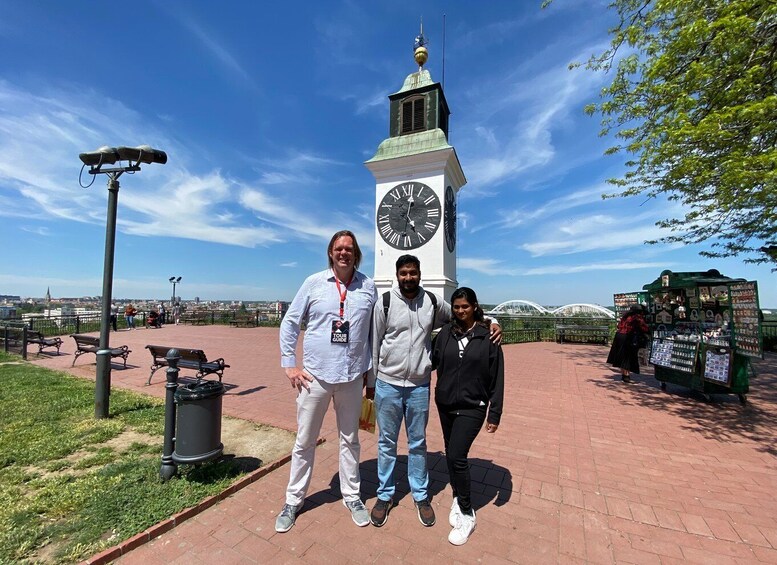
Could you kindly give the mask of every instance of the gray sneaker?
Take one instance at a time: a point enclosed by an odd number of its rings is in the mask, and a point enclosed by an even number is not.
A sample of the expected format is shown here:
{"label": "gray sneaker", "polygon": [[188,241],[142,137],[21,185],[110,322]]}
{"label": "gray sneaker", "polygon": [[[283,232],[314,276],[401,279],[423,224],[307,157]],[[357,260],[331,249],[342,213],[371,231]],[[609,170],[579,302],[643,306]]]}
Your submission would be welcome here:
{"label": "gray sneaker", "polygon": [[276,532],[283,533],[289,531],[294,526],[297,515],[302,508],[302,504],[296,506],[285,504],[284,505],[279,515],[277,516],[275,528]]}
{"label": "gray sneaker", "polygon": [[370,518],[367,509],[361,500],[358,499],[353,501],[347,501],[343,500],[343,504],[351,511],[352,518],[355,524],[360,527],[365,527],[370,524]]}

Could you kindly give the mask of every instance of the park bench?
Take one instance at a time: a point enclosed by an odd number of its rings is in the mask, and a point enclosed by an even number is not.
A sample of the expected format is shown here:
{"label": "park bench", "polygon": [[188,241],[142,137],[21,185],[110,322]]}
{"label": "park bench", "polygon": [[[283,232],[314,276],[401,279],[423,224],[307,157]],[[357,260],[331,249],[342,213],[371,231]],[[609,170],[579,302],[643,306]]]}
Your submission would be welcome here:
{"label": "park bench", "polygon": [[[96,354],[100,350],[99,343],[99,337],[81,334],[72,334],[71,337],[76,341],[76,350],[72,365],[73,367],[79,355],[90,353]],[[131,351],[126,344],[119,347],[110,348],[110,354],[111,358],[120,357],[124,358],[123,359],[125,369],[128,356]]]}
{"label": "park bench", "polygon": [[181,369],[190,369],[196,371],[196,377],[200,379],[209,374],[216,374],[221,383],[224,369],[229,367],[221,357],[215,360],[209,361],[204,351],[198,349],[182,348],[153,345],[147,345],[146,348],[150,351],[153,360],[150,375],[146,385],[150,385],[154,373],[160,368],[168,366],[167,357],[168,350],[175,349],[179,352],[180,359],[177,366]]}
{"label": "park bench", "polygon": [[180,323],[189,323],[193,325],[197,325],[202,324],[204,325],[208,323],[210,319],[210,314],[207,312],[190,312],[181,314],[180,319]]}
{"label": "park bench", "polygon": [[61,338],[57,337],[45,338],[42,333],[38,331],[28,330],[27,333],[27,340],[28,344],[34,344],[38,345],[39,349],[38,353],[42,353],[45,347],[56,347],[58,356],[60,353],[60,348],[63,342]]}
{"label": "park bench", "polygon": [[556,339],[557,343],[572,342],[580,342],[587,343],[592,342],[601,343],[605,345],[609,342],[610,334],[609,326],[568,325],[567,325],[555,325]]}
{"label": "park bench", "polygon": [[241,316],[229,321],[230,326],[235,327],[256,327],[256,319],[252,316]]}

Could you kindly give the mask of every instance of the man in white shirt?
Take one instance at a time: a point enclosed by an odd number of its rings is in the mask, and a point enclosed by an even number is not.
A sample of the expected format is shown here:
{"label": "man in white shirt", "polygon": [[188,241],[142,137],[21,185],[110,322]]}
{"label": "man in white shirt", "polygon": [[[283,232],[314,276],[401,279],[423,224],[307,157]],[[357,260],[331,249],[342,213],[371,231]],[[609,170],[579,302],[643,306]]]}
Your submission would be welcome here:
{"label": "man in white shirt", "polygon": [[[370,522],[368,512],[360,497],[360,474],[359,467],[360,447],[358,431],[362,394],[367,372],[371,366],[371,317],[377,294],[373,280],[356,270],[362,256],[354,233],[344,230],[333,234],[328,247],[329,269],[312,275],[306,279],[294,298],[281,324],[280,333],[281,363],[293,389],[297,390],[297,419],[298,429],[290,466],[290,478],[286,492],[286,501],[276,520],[276,532],[285,532],[293,527],[311,481],[316,443],[326,411],[331,400],[336,411],[340,443],[339,476],[342,499],[357,526],[367,526]],[[303,366],[299,368],[296,357],[296,347],[303,322],[306,326],[303,347]]]}

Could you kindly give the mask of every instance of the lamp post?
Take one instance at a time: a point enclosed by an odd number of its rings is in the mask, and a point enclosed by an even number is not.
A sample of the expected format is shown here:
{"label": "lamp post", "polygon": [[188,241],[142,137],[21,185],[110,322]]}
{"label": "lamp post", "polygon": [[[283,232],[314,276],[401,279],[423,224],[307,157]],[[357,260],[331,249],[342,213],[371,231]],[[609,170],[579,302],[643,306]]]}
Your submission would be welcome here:
{"label": "lamp post", "polygon": [[172,294],[171,307],[175,305],[176,293],[176,284],[180,283],[182,278],[181,276],[176,277],[174,276],[169,278],[169,282],[172,283]]}
{"label": "lamp post", "polygon": [[[99,348],[97,355],[95,393],[95,418],[108,418],[111,372],[111,359],[109,343],[110,327],[110,310],[112,299],[112,289],[117,211],[119,185],[118,178],[125,172],[133,173],[141,170],[140,165],[153,163],[166,164],[167,156],[165,152],[144,145],[136,147],[102,147],[93,152],[81,153],[79,157],[85,167],[89,167],[88,173],[92,175],[103,174],[108,175],[108,202],[103,277],[103,283]],[[116,167],[103,168],[107,165],[114,165],[119,162]],[[121,165],[121,161],[127,161],[126,167]]]}

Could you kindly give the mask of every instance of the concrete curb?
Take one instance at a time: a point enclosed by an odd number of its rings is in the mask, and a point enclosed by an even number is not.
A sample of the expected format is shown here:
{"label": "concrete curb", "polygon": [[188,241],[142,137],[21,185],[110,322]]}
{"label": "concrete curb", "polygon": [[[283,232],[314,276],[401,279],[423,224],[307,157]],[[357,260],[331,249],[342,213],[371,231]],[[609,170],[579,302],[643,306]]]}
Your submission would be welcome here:
{"label": "concrete curb", "polygon": [[[187,508],[140,533],[81,562],[82,565],[104,565],[109,563],[165,533],[256,481],[289,462],[291,458],[291,453],[242,477],[219,494],[205,498],[195,506]],[[317,446],[325,442],[325,438],[318,438]]]}

